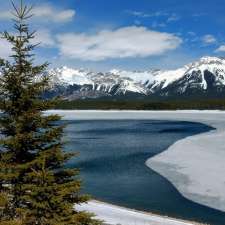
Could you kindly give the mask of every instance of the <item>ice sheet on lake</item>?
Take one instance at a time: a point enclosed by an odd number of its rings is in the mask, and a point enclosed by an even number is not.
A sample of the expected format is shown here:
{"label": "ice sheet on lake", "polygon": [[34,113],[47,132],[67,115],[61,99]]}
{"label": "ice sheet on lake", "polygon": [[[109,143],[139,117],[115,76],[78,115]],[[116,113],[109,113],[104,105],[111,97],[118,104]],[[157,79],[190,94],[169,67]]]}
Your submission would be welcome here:
{"label": "ice sheet on lake", "polygon": [[56,111],[65,117],[63,119],[137,119],[151,119],[162,120],[183,121],[200,122],[216,128],[216,130],[182,139],[171,146],[165,151],[148,160],[145,164],[169,180],[179,191],[182,195],[191,200],[225,212],[225,112],[219,111],[137,111],[76,111]]}

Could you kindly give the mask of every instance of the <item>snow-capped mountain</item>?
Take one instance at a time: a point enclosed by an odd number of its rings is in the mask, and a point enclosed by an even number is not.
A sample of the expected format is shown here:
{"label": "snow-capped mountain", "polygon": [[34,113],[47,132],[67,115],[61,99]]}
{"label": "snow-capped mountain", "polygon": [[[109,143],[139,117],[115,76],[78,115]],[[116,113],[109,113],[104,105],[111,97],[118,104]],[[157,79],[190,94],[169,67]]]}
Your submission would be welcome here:
{"label": "snow-capped mountain", "polygon": [[193,63],[184,66],[175,70],[160,70],[138,71],[113,70],[104,73],[100,72],[98,73],[83,69],[78,70],[64,67],[53,69],[49,71],[52,81],[52,90],[55,94],[59,94],[69,99],[86,98],[92,98],[116,96],[149,96],[153,95],[160,96],[178,96],[199,94],[208,95],[222,95],[225,91],[225,59],[214,57],[204,57]]}
{"label": "snow-capped mountain", "polygon": [[122,76],[118,74],[110,72],[104,73],[98,72],[100,73],[96,73],[86,70],[80,70],[72,69],[65,67],[61,67],[63,68],[58,68],[50,70],[49,72],[52,82],[53,91],[57,90],[66,97],[71,99],[78,98],[92,98],[108,96],[118,96],[130,95],[134,94],[139,95],[148,95],[149,91],[146,85],[137,82],[130,77],[126,76]]}

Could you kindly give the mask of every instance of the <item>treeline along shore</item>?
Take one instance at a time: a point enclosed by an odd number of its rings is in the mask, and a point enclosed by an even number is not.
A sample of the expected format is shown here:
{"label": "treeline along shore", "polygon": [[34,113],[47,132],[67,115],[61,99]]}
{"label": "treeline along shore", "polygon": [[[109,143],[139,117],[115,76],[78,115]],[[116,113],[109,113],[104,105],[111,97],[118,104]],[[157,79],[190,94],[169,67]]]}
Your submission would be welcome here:
{"label": "treeline along shore", "polygon": [[124,110],[185,110],[190,109],[195,110],[225,110],[225,96],[224,98],[214,99],[203,99],[205,98],[197,99],[162,99],[158,100],[154,99],[150,100],[149,99],[137,100],[132,100],[110,99],[93,99],[75,100],[71,101],[65,100],[60,101],[56,106],[55,109],[69,109],[92,110],[96,109],[103,110],[111,110],[115,109]]}

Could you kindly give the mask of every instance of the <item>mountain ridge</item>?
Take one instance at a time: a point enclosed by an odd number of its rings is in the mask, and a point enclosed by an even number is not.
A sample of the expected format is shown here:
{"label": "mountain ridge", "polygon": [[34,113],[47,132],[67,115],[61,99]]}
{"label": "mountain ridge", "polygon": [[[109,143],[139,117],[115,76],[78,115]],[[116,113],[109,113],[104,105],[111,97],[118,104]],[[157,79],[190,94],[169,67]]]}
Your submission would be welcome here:
{"label": "mountain ridge", "polygon": [[133,96],[145,97],[152,96],[174,97],[179,96],[186,96],[198,94],[207,95],[220,95],[221,93],[225,93],[225,58],[211,57],[207,56],[199,59],[199,60],[174,70],[158,70],[136,71],[130,71],[113,69],[107,72],[94,72],[90,70],[80,69],[73,69],[66,66],[49,70],[49,75],[51,78],[51,92],[61,96],[65,99],[73,100],[76,99],[92,98],[107,97],[114,97],[118,96],[122,97]]}

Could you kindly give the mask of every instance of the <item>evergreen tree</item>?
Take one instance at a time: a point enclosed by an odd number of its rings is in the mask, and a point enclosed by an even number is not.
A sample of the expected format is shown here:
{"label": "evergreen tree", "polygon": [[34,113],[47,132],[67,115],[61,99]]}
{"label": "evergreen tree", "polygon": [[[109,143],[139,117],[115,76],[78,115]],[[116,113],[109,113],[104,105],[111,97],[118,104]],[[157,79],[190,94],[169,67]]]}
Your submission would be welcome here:
{"label": "evergreen tree", "polygon": [[80,195],[81,182],[76,177],[79,171],[71,169],[65,169],[65,164],[72,155],[64,152],[62,139],[63,131],[63,126],[59,125],[60,116],[56,115],[47,115],[42,112],[53,107],[55,102],[43,99],[42,94],[49,86],[49,79],[45,72],[48,64],[34,65],[35,55],[32,53],[36,46],[33,42],[35,36],[35,32],[30,32],[27,21],[31,16],[32,8],[24,5],[22,0],[18,7],[13,3],[15,22],[14,27],[16,32],[12,34],[6,32],[2,33],[2,37],[12,45],[12,54],[9,60],[0,60],[1,75],[0,80],[0,109],[2,113],[0,120],[0,129],[1,133],[0,148],[0,207],[1,225],[13,224],[40,225],[85,225],[100,224],[90,214],[83,212],[79,212],[74,209],[74,205],[82,203],[88,200],[87,196]]}

